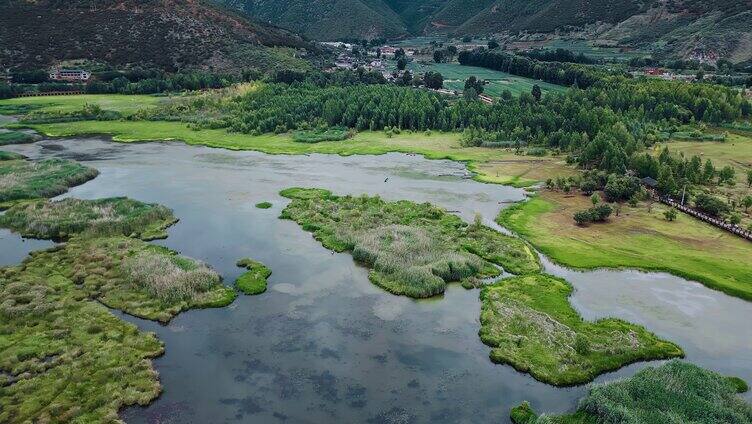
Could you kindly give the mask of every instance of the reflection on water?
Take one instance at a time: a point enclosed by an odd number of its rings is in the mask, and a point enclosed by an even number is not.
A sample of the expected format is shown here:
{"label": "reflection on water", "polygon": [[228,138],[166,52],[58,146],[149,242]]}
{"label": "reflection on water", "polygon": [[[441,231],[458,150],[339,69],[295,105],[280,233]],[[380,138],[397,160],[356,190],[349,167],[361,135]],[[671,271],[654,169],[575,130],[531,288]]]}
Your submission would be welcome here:
{"label": "reflection on water", "polygon": [[[562,412],[573,407],[585,388],[558,389],[538,382],[508,367],[492,364],[478,336],[479,292],[452,285],[442,299],[419,301],[390,295],[368,282],[367,270],[355,264],[349,254],[335,254],[325,249],[295,223],[277,218],[287,201],[277,193],[290,186],[323,187],[338,193],[370,193],[387,198],[434,202],[470,220],[477,211],[489,223],[505,203],[524,199],[523,190],[469,181],[461,164],[396,154],[377,156],[274,156],[251,152],[232,152],[173,143],[115,144],[98,139],[71,139],[12,148],[31,157],[65,157],[88,161],[101,172],[97,179],[71,190],[68,196],[91,198],[126,195],[146,202],[158,202],[174,209],[180,220],[162,244],[212,264],[229,283],[243,271],[233,265],[238,258],[254,257],[273,269],[268,292],[259,296],[242,296],[229,308],[184,312],[166,326],[125,316],[145,330],[155,331],[166,344],[166,355],[155,361],[165,391],[149,408],[128,408],[122,415],[128,423],[337,422],[463,423],[506,422],[509,408],[527,399],[539,410]],[[662,302],[625,272],[608,273],[610,290],[598,290],[599,272],[567,276],[578,289],[573,303],[589,317],[613,314],[645,315],[640,301],[666,314],[681,314],[685,307],[680,294]],[[624,316],[680,342],[701,343],[702,336],[683,337],[693,331],[660,324],[660,317],[639,319]],[[721,323],[752,316],[742,302],[736,309],[720,308],[704,319]],[[724,351],[748,370],[743,343],[730,343]],[[687,349],[691,360],[713,366],[715,352]],[[629,375],[643,365],[637,364],[598,379]],[[727,297],[698,286],[695,293],[727,301]],[[614,297],[623,287],[633,303]],[[255,203],[270,200],[272,209],[256,209]],[[722,365],[732,369],[729,374],[742,374],[730,360]]]}

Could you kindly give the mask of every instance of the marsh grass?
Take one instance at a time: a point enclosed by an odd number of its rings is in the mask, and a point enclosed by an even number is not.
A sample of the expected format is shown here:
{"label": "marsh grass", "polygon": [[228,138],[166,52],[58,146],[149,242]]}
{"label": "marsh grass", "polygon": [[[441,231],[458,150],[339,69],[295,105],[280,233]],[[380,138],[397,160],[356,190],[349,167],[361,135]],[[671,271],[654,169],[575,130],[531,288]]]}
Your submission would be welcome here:
{"label": "marsh grass", "polygon": [[185,257],[153,250],[147,250],[125,260],[123,264],[123,271],[129,281],[133,282],[136,286],[145,290],[149,295],[166,303],[172,303],[184,301],[191,302],[200,297],[212,288],[220,283],[220,276],[214,271],[204,264]]}
{"label": "marsh grass", "polygon": [[25,159],[25,156],[22,155],[14,152],[0,151],[0,161],[4,161],[19,160]]}
{"label": "marsh grass", "polygon": [[7,131],[3,132],[0,132],[0,146],[14,144],[20,144],[31,143],[36,141],[37,137],[27,133],[20,131]]}
{"label": "marsh grass", "polygon": [[236,287],[244,293],[248,295],[256,295],[265,292],[267,288],[267,279],[273,272],[262,263],[249,258],[245,258],[238,261],[236,265],[239,267],[246,268],[247,271],[238,277],[235,283]]}
{"label": "marsh grass", "polygon": [[280,194],[293,200],[283,211],[281,217],[298,222],[306,231],[310,231],[325,247],[338,252],[351,251],[355,260],[371,268],[370,278],[372,282],[393,293],[418,298],[434,296],[443,292],[447,283],[465,281],[499,275],[499,270],[492,264],[497,264],[512,272],[537,272],[540,268],[537,258],[525,243],[519,239],[504,235],[481,225],[469,225],[456,216],[427,203],[419,204],[407,201],[385,202],[377,196],[339,197],[320,189],[290,188]]}
{"label": "marsh grass", "polygon": [[68,188],[81,184],[94,178],[98,175],[98,170],[84,166],[72,161],[61,159],[49,159],[44,161],[11,160],[0,161],[0,202],[4,202],[25,199],[53,197],[66,192]]}
{"label": "marsh grass", "polygon": [[491,358],[494,362],[507,363],[543,382],[559,386],[582,384],[593,380],[597,375],[637,361],[664,359],[683,356],[683,352],[677,345],[660,339],[642,327],[616,319],[601,319],[593,322],[585,321],[569,303],[568,298],[573,290],[570,284],[563,280],[543,274],[537,274],[506,279],[493,285],[484,287],[481,292],[482,307],[480,336],[483,342],[492,347]]}
{"label": "marsh grass", "polygon": [[117,235],[124,235],[148,240],[167,237],[165,229],[177,221],[171,210],[161,205],[144,203],[126,198],[112,198],[92,200],[83,200],[68,198],[58,201],[43,200],[21,203],[10,208],[4,215],[0,216],[0,227],[10,228],[26,237],[45,239],[63,240],[77,234],[89,237],[103,237]]}
{"label": "marsh grass", "polygon": [[140,332],[137,327],[116,317],[94,299],[85,286],[76,284],[72,278],[74,259],[67,247],[61,246],[49,250],[32,253],[20,266],[0,268],[0,343],[2,350],[0,357],[0,422],[12,424],[32,422],[42,423],[85,422],[117,422],[117,413],[125,405],[146,405],[160,394],[159,380],[150,359],[163,353],[163,346],[153,333]]}
{"label": "marsh grass", "polygon": [[269,209],[273,206],[272,203],[268,202],[260,202],[255,205],[256,208],[261,209]]}
{"label": "marsh grass", "polygon": [[607,424],[640,423],[648,424],[681,423],[712,424],[723,423],[746,424],[752,423],[752,406],[737,394],[737,385],[733,379],[682,361],[674,360],[658,367],[648,367],[636,373],[633,377],[592,386],[585,397],[580,400],[577,411],[573,414],[558,416],[536,416],[526,403],[513,409],[511,414],[515,424],[570,424],[591,423]]}

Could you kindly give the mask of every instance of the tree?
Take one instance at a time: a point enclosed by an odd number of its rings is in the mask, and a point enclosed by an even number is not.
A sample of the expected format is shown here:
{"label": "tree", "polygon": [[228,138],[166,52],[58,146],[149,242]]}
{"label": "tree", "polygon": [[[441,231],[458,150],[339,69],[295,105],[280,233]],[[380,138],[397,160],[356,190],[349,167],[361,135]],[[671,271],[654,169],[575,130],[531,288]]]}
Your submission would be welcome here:
{"label": "tree", "polygon": [[441,73],[433,71],[429,71],[424,74],[423,80],[426,87],[433,89],[439,89],[443,88],[443,83],[444,79]]}
{"label": "tree", "polygon": [[577,224],[581,226],[587,223],[592,221],[592,216],[589,210],[582,210],[584,211],[579,211],[574,214],[573,218]]}
{"label": "tree", "polygon": [[724,214],[729,212],[729,208],[727,204],[720,200],[714,197],[704,193],[698,194],[695,199],[695,207],[700,211],[708,215],[717,217]]}
{"label": "tree", "polygon": [[748,195],[744,197],[742,201],[742,206],[744,206],[746,212],[749,208],[752,207],[752,195]]}
{"label": "tree", "polygon": [[465,82],[464,88],[467,90],[471,88],[475,90],[475,91],[478,95],[483,93],[484,87],[484,83],[475,76],[470,76]]}
{"label": "tree", "polygon": [[735,170],[731,165],[727,165],[718,172],[718,178],[719,184],[735,185]]}
{"label": "tree", "polygon": [[675,221],[677,217],[677,213],[675,209],[674,208],[670,208],[664,212],[665,219],[669,221]]}
{"label": "tree", "polygon": [[601,200],[600,196],[596,193],[594,193],[590,198],[593,205],[596,206],[601,202]]}
{"label": "tree", "polygon": [[445,60],[445,54],[444,50],[435,50],[433,54],[434,61],[437,63],[443,63]]}
{"label": "tree", "polygon": [[407,65],[407,60],[404,56],[400,56],[397,60],[397,67],[399,71],[405,70],[405,69]]}
{"label": "tree", "polygon": [[541,87],[536,84],[534,85],[533,86],[531,92],[532,96],[534,97],[536,101],[540,101],[542,94]]}
{"label": "tree", "polygon": [[499,43],[494,39],[491,39],[488,43],[488,48],[489,50],[493,50],[499,47]]}
{"label": "tree", "polygon": [[715,168],[712,163],[710,159],[708,159],[705,163],[702,176],[702,180],[706,183],[710,183],[714,179],[716,172]]}
{"label": "tree", "polygon": [[730,216],[729,221],[732,225],[737,225],[741,223],[741,217],[738,213],[734,213]]}
{"label": "tree", "polygon": [[659,171],[659,174],[657,182],[657,188],[660,193],[667,195],[671,195],[675,193],[677,189],[677,185],[674,178],[673,172],[670,166],[664,164]]}

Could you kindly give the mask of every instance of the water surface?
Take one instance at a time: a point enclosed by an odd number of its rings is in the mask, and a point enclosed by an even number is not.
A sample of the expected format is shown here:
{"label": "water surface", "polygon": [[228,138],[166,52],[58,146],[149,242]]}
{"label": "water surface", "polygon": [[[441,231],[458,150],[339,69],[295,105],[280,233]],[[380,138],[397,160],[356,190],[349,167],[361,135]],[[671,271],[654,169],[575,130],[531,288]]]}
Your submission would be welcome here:
{"label": "water surface", "polygon": [[[159,243],[211,264],[230,283],[243,271],[233,265],[237,259],[249,256],[266,263],[273,271],[266,294],[240,297],[228,308],[184,312],[166,326],[125,316],[145,330],[155,331],[166,344],[166,355],[154,361],[165,391],[150,407],[128,408],[122,415],[127,423],[263,423],[284,422],[453,423],[508,422],[508,409],[527,399],[540,411],[559,412],[570,410],[585,391],[584,387],[560,389],[543,384],[506,366],[492,364],[488,358],[489,349],[479,341],[479,292],[452,285],[442,298],[418,301],[388,294],[368,281],[367,270],[355,264],[349,254],[335,254],[325,249],[294,222],[277,219],[287,200],[277,195],[280,189],[295,186],[327,188],[338,194],[378,194],[384,198],[431,201],[469,220],[478,212],[489,223],[505,204],[525,199],[522,189],[473,182],[462,164],[399,154],[343,157],[327,155],[275,156],[252,152],[235,152],[171,143],[116,144],[99,138],[50,140],[11,149],[34,158],[61,157],[84,161],[100,170],[99,178],[71,190],[66,196],[93,198],[125,195],[143,201],[161,203],[173,209],[181,221],[169,230],[169,238]],[[742,377],[750,373],[749,329],[745,322],[752,314],[749,304],[674,277],[628,271],[577,273],[547,264],[549,272],[567,277],[577,289],[572,302],[589,318],[611,315],[627,318],[683,345],[691,361]],[[636,364],[599,378],[598,382],[630,375],[645,364]],[[253,205],[269,200],[274,207],[263,211]],[[673,293],[658,296],[656,289]]]}

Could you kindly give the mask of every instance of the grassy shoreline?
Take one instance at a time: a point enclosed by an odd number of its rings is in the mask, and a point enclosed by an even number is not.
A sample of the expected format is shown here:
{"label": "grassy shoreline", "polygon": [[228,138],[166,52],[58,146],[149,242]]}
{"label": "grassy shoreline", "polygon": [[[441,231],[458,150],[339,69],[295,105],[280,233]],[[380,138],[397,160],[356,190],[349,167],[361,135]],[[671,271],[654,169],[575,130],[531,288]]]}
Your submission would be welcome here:
{"label": "grassy shoreline", "polygon": [[572,211],[585,207],[589,202],[588,197],[576,195],[565,196],[557,193],[542,192],[539,196],[503,210],[497,219],[498,223],[520,235],[555,263],[578,270],[611,269],[633,269],[649,272],[664,272],[703,284],[708,287],[745,300],[752,300],[752,270],[739,258],[752,257],[752,244],[686,216],[682,216],[675,222],[668,222],[662,216],[663,206],[655,205],[653,213],[648,213],[644,207],[626,210],[618,217],[612,217],[610,223],[592,225],[586,228],[576,226],[572,218]]}
{"label": "grassy shoreline", "polygon": [[[266,134],[257,136],[229,132],[223,129],[209,129],[193,130],[188,128],[185,123],[160,121],[78,121],[74,122],[43,124],[10,124],[9,128],[30,128],[48,137],[108,136],[117,142],[140,142],[179,141],[191,145],[197,145],[230,150],[246,150],[272,154],[300,155],[305,154],[336,154],[341,156],[362,155],[380,155],[390,153],[419,154],[430,160],[450,160],[464,163],[473,174],[476,181],[514,186],[520,188],[532,186],[551,176],[567,176],[575,171],[560,157],[539,157],[521,156],[505,150],[476,147],[461,147],[459,133],[403,133],[389,138],[384,132],[362,132],[347,140],[313,144],[295,142],[289,134]],[[514,174],[508,175],[501,171],[509,169],[509,164],[516,165]],[[532,171],[538,178],[525,178]]]}

